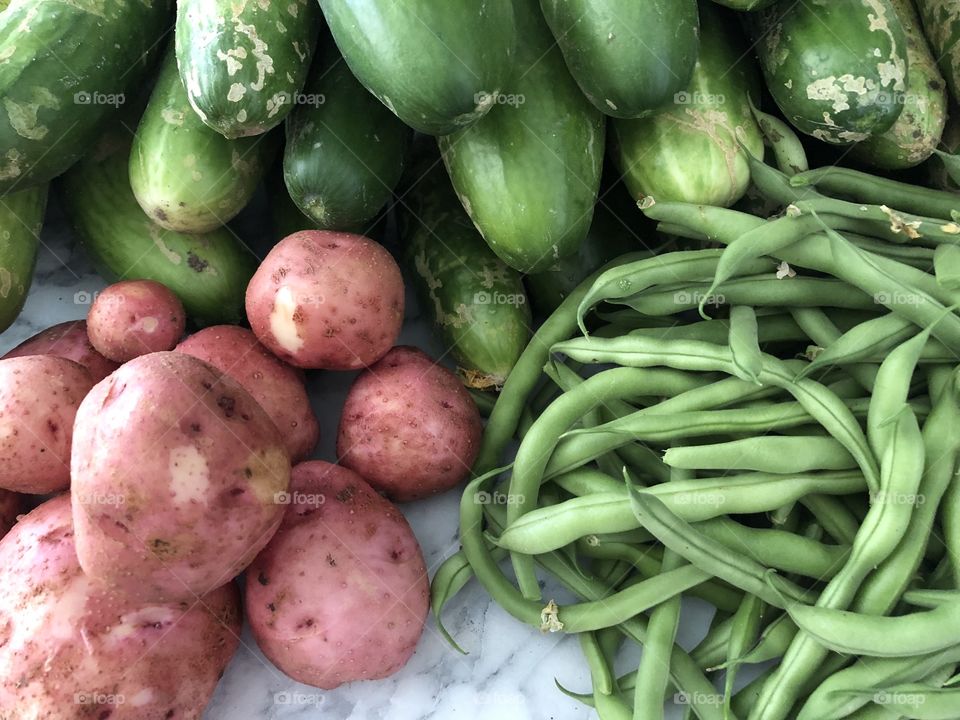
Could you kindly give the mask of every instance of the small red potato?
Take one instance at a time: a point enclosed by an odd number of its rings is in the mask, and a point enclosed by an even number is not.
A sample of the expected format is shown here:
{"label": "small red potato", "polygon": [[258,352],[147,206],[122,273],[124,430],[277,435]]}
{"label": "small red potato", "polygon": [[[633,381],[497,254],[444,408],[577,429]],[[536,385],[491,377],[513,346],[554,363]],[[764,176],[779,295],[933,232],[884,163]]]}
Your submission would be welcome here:
{"label": "small red potato", "polygon": [[389,252],[376,242],[360,235],[322,231],[302,231],[286,237],[271,250],[249,283],[246,295],[246,310],[252,329],[260,341],[280,358],[298,367],[316,369],[351,370],[371,365],[384,355],[395,342],[402,324],[404,307],[404,286],[399,267]]}
{"label": "small red potato", "polygon": [[2,359],[38,355],[48,355],[60,357],[77,362],[88,370],[94,382],[98,382],[114,371],[120,365],[106,358],[91,345],[87,331],[87,324],[84,319],[57,324],[31,337],[4,355]]}
{"label": "small red potato", "polygon": [[87,330],[92,346],[107,358],[122,363],[148,353],[172,350],[183,335],[186,318],[182,303],[175,294],[162,284],[151,280],[134,280],[115,283],[99,293],[91,306],[87,319]]}
{"label": "small red potato", "polygon": [[284,515],[277,498],[289,488],[290,459],[276,426],[257,402],[234,380],[194,357],[177,352],[149,354],[128,362],[92,390],[78,410],[71,463],[73,508],[77,551],[81,567],[92,578],[144,602],[194,600],[239,574],[268,542]]}
{"label": "small red potato", "polygon": [[416,348],[400,346],[393,349],[380,361],[357,377],[348,394],[338,429],[337,452],[341,464],[356,471],[374,487],[395,501],[404,502],[418,499],[450,489],[466,477],[478,453],[482,432],[482,421],[476,405],[459,379]]}
{"label": "small red potato", "polygon": [[169,604],[140,604],[84,575],[77,562],[69,496],[62,495],[44,503],[22,519],[0,543],[0,716],[4,720],[199,720],[238,644],[242,614],[237,590],[232,583],[219,587],[197,602]]}
{"label": "small red potato", "polygon": [[258,341],[250,330],[230,325],[208,327],[192,335],[179,344],[174,350],[203,360],[240,383],[267,412],[279,430],[293,462],[298,462],[310,456],[319,441],[320,430],[318,421],[311,408],[304,383],[303,373],[280,360]]}
{"label": "small red potato", "polygon": [[383,678],[399,670],[410,658],[422,633],[429,602],[429,582],[424,560],[415,536],[399,509],[377,494],[362,478],[348,469],[315,460],[294,467],[288,508],[280,529],[246,572],[246,607],[255,639],[267,657],[294,680],[329,690],[347,682]]}
{"label": "small red potato", "polygon": [[70,460],[75,417],[83,399],[95,384],[85,367],[73,361],[49,355],[35,355],[0,360],[0,488],[22,493],[41,494],[57,492],[70,486]]}

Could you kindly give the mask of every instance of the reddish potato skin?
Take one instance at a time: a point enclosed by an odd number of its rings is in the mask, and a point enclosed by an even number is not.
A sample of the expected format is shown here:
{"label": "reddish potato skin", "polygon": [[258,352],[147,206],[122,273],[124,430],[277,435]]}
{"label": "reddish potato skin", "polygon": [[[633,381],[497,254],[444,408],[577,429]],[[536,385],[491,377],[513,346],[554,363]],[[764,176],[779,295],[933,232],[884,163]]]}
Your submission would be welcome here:
{"label": "reddish potato skin", "polygon": [[26,509],[25,497],[20,494],[5,490],[0,490],[0,538],[6,535],[16,523],[18,518]]}
{"label": "reddish potato skin", "polygon": [[482,433],[482,421],[476,405],[459,379],[415,347],[398,346],[356,379],[347,396],[338,429],[337,452],[341,464],[356,471],[378,490],[397,502],[404,502],[423,498],[452,488],[467,476],[479,450]]}
{"label": "reddish potato skin", "polygon": [[292,474],[291,501],[280,529],[246,572],[246,606],[253,633],[262,651],[284,672],[297,681],[328,690],[347,682],[383,678],[399,670],[411,658],[422,631],[429,604],[429,583],[425,563],[415,536],[399,509],[376,493],[360,476],[349,470],[320,460],[296,465]]}
{"label": "reddish potato skin", "polygon": [[115,283],[98,294],[91,307],[87,319],[87,329],[90,341],[95,349],[110,360],[123,363],[145,354],[172,350],[183,335],[186,321],[185,311],[181,302],[175,294],[161,283],[149,280],[134,280]]}
{"label": "reddish potato skin", "polygon": [[89,373],[84,367],[70,360],[54,356],[37,355],[0,360],[0,488],[22,493],[42,494],[60,491],[70,486],[70,459],[75,417],[83,399],[94,385]]}
{"label": "reddish potato skin", "polygon": [[204,596],[202,603],[141,605],[107,587],[98,585],[82,573],[76,559],[69,495],[60,495],[28,513],[0,543],[0,707],[0,720],[76,720],[80,718],[119,720],[199,720],[214,691],[218,679],[237,648],[241,622],[241,610],[237,588],[229,583]]}
{"label": "reddish potato skin", "polygon": [[320,430],[318,421],[312,410],[304,383],[303,372],[282,361],[261,344],[250,330],[230,325],[221,325],[206,328],[192,335],[178,345],[175,350],[203,360],[240,383],[267,412],[279,430],[294,463],[307,459],[319,442]]}
{"label": "reddish potato skin", "polygon": [[396,341],[402,324],[404,307],[404,287],[399,267],[389,252],[376,242],[360,235],[322,231],[302,231],[286,237],[271,250],[249,283],[246,295],[246,310],[252,328],[259,340],[277,356],[295,366],[312,369],[351,370],[371,365],[384,355]]}
{"label": "reddish potato skin", "polygon": [[26,356],[45,355],[61,357],[78,363],[86,368],[90,373],[94,382],[98,382],[116,370],[119,364],[106,358],[91,345],[87,331],[86,320],[77,320],[57,324],[31,337],[4,355],[3,359]]}
{"label": "reddish potato skin", "polygon": [[89,576],[143,602],[190,601],[213,590],[241,572],[269,540],[282,519],[284,507],[276,497],[288,489],[290,466],[287,451],[271,418],[239,384],[198,359],[180,353],[166,352],[137,357],[93,388],[78,411],[71,464],[73,509],[79,564]]}

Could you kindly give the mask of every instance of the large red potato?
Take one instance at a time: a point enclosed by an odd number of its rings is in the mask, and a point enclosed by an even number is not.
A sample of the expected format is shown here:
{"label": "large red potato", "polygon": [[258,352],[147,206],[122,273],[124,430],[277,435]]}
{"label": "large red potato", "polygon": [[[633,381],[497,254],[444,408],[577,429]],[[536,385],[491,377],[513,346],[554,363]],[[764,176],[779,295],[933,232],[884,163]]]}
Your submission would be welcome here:
{"label": "large red potato", "polygon": [[27,356],[42,355],[57,356],[77,362],[88,370],[94,382],[98,382],[114,371],[120,365],[100,354],[90,343],[85,319],[57,324],[31,337],[7,353],[2,359]]}
{"label": "large red potato", "polygon": [[420,547],[401,511],[379,495],[353,471],[316,460],[296,466],[293,470],[289,506],[281,528],[246,572],[246,608],[254,636],[266,656],[295,680],[327,690],[351,681],[383,678],[395,672],[409,660],[421,635],[429,603],[429,580]]}
{"label": "large red potato", "polygon": [[77,720],[81,718],[119,720],[199,720],[222,673],[238,645],[241,617],[238,591],[231,583],[215,590],[198,602],[182,604],[139,604],[108,587],[97,584],[82,572],[76,558],[69,496],[63,494],[45,503],[21,519],[0,545],[0,720]]}
{"label": "large red potato", "polygon": [[476,405],[458,378],[416,348],[401,346],[393,349],[380,361],[357,377],[348,394],[341,417],[337,440],[337,453],[341,463],[359,473],[372,485],[395,501],[410,501],[444,491],[456,485],[467,476],[479,450],[482,433],[482,421]]}
{"label": "large red potato", "polygon": [[190,336],[177,346],[175,350],[203,360],[240,383],[267,412],[279,430],[293,462],[298,462],[310,456],[317,444],[320,432],[319,423],[311,408],[304,383],[303,373],[280,360],[259,342],[250,330],[230,325],[220,325],[204,329]]}
{"label": "large red potato", "polygon": [[89,372],[76,362],[55,356],[37,355],[0,360],[0,475],[0,488],[22,493],[43,494],[66,489],[70,483],[70,459],[75,417],[81,402],[94,384]]}
{"label": "large red potato", "polygon": [[280,358],[298,367],[319,369],[348,370],[369,366],[383,356],[396,341],[402,324],[404,305],[404,287],[399,267],[388,251],[374,241],[360,235],[322,231],[302,231],[286,237],[271,250],[249,283],[246,295],[246,310],[252,329],[260,341]]}
{"label": "large red potato", "polygon": [[148,354],[127,363],[93,389],[78,410],[71,465],[73,506],[79,564],[90,577],[146,602],[196,599],[240,573],[272,536],[283,517],[284,506],[277,501],[289,485],[290,459],[277,429],[261,406],[235,381],[196,358],[177,352]]}
{"label": "large red potato", "polygon": [[87,328],[91,344],[101,354],[115,362],[125,362],[139,356],[155,352],[172,350],[183,335],[186,319],[185,311],[179,298],[163,284],[149,280],[132,280],[115,283],[99,293],[91,306],[87,319]]}

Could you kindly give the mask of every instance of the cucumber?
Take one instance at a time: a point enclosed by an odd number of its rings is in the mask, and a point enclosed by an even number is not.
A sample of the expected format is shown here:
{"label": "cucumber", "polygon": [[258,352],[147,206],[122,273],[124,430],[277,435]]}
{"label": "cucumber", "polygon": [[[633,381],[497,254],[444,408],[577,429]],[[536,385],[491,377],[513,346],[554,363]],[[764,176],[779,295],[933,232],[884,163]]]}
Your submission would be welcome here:
{"label": "cucumber", "polygon": [[167,229],[187,233],[209,232],[225,224],[246,206],[256,189],[276,147],[276,136],[268,135],[230,140],[206,126],[192,110],[178,72],[172,47],[164,60],[158,79],[137,129],[130,158],[130,183],[139,204],[155,223]]}
{"label": "cucumber", "polygon": [[7,329],[16,320],[22,309],[31,284],[40,242],[40,232],[43,224],[48,194],[48,185],[41,185],[0,197],[0,332]]}
{"label": "cucumber", "polygon": [[351,70],[365,87],[408,125],[426,134],[444,135],[471,124],[488,112],[496,103],[514,65],[514,49],[517,41],[511,0],[320,0],[320,5],[334,38]]}
{"label": "cucumber", "polygon": [[700,53],[689,88],[677,97],[674,105],[648,118],[612,121],[613,151],[627,186],[636,201],[650,195],[660,201],[678,201],[728,207],[740,199],[749,185],[750,175],[746,156],[737,141],[736,130],[742,128],[744,141],[752,153],[763,156],[763,137],[750,108],[750,96],[757,84],[755,68],[746,56],[747,49],[729,13],[703,2],[700,10],[702,28],[725,27],[723,32],[705,32],[701,38]]}
{"label": "cucumber", "polygon": [[913,167],[929,158],[940,142],[947,116],[947,100],[946,85],[921,29],[920,22],[911,0],[890,0],[906,32],[907,52],[909,70],[902,112],[892,127],[884,132],[852,147],[851,157],[876,168],[892,170]]}
{"label": "cucumber", "polygon": [[949,89],[953,102],[957,103],[960,96],[960,4],[952,0],[916,0],[916,6],[922,21],[922,26],[934,56],[938,59],[938,64]]}
{"label": "cucumber", "polygon": [[466,386],[480,390],[500,388],[531,337],[531,312],[520,274],[503,263],[490,249],[476,230],[461,206],[438,159],[427,154],[418,161],[416,171],[407,174],[417,180],[405,189],[400,224],[404,258],[421,301],[445,347],[449,347]]}
{"label": "cucumber", "polygon": [[908,64],[905,32],[889,0],[781,0],[768,8],[745,16],[755,38],[758,57],[772,96],[786,118],[802,132],[829,143],[844,144],[862,141],[891,129],[902,109],[901,95],[906,91]]}
{"label": "cucumber", "polygon": [[290,197],[282,178],[282,172],[279,171],[268,176],[268,202],[274,239],[278,241],[296,232],[307,230],[319,230],[317,224],[303,214]]}
{"label": "cucumber", "polygon": [[674,95],[687,86],[697,58],[699,41],[699,21],[696,0],[540,0],[543,13],[560,48],[572,75],[591,103],[604,114],[620,118],[642,117],[672,100]]}
{"label": "cucumber", "polygon": [[605,117],[585,99],[567,69],[534,0],[523,0],[515,4],[517,29],[524,42],[517,48],[516,77],[508,88],[512,104],[499,105],[475,125],[439,139],[443,158],[462,203],[492,250],[510,266],[522,272],[541,272],[561,258],[576,253],[589,228],[599,186],[605,139]]}
{"label": "cucumber", "polygon": [[281,123],[296,104],[308,101],[301,92],[307,77],[321,22],[316,0],[178,0],[175,36],[177,61],[190,104],[204,122],[225,137],[234,138],[263,134]]}
{"label": "cucumber", "polygon": [[242,322],[244,318],[244,298],[246,287],[256,266],[256,260],[226,228],[199,235],[187,235],[167,230],[154,223],[141,209],[130,187],[129,170],[130,139],[125,130],[107,132],[92,152],[66,174],[64,180],[65,204],[72,224],[98,270],[109,279],[151,279],[166,285],[181,299],[189,316],[198,325]]}
{"label": "cucumber", "polygon": [[404,159],[412,134],[411,130],[386,108],[355,79],[332,42],[328,42],[313,71],[306,93],[318,99],[318,104],[296,107],[287,120],[284,159],[284,180],[292,200],[320,229],[337,230],[361,229],[377,216],[390,199],[403,171]]}
{"label": "cucumber", "polygon": [[0,195],[45,183],[69,169],[90,147],[106,123],[142,83],[153,64],[152,52],[168,23],[171,0],[13,0],[0,16]]}
{"label": "cucumber", "polygon": [[747,11],[758,10],[771,5],[778,0],[712,0],[716,3],[738,11]]}

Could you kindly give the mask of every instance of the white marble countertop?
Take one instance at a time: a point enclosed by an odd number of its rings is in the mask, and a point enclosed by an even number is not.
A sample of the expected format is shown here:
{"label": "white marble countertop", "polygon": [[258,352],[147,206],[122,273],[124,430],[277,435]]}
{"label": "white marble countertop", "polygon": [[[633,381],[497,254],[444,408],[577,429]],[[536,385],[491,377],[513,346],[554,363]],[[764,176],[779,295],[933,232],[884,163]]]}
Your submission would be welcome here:
{"label": "white marble countertop", "polygon": [[[474,582],[448,607],[445,624],[468,654],[460,655],[445,642],[430,619],[412,661],[395,676],[381,681],[354,683],[328,692],[295,683],[274,667],[258,650],[248,630],[205,715],[205,720],[418,720],[435,719],[480,720],[583,720],[596,717],[593,711],[562,695],[554,686],[554,679],[579,692],[589,689],[589,677],[575,638],[542,634],[513,620]],[[70,232],[53,196],[35,278],[25,308],[16,324],[0,335],[0,355],[49,325],[86,316],[90,296],[107,284],[96,274]],[[420,542],[431,574],[446,557],[457,550],[458,490],[439,497],[402,506]],[[322,427],[322,438],[315,457],[333,462],[336,427],[351,373],[314,373],[310,380],[311,396]],[[443,351],[431,337],[426,322],[420,319],[414,298],[408,296],[408,312],[401,343],[419,346],[435,357]],[[709,615],[705,606],[693,611],[698,622],[685,621],[679,637],[687,648],[703,633]],[[625,672],[638,656],[621,658]],[[680,717],[680,709],[673,707],[667,717]]]}

